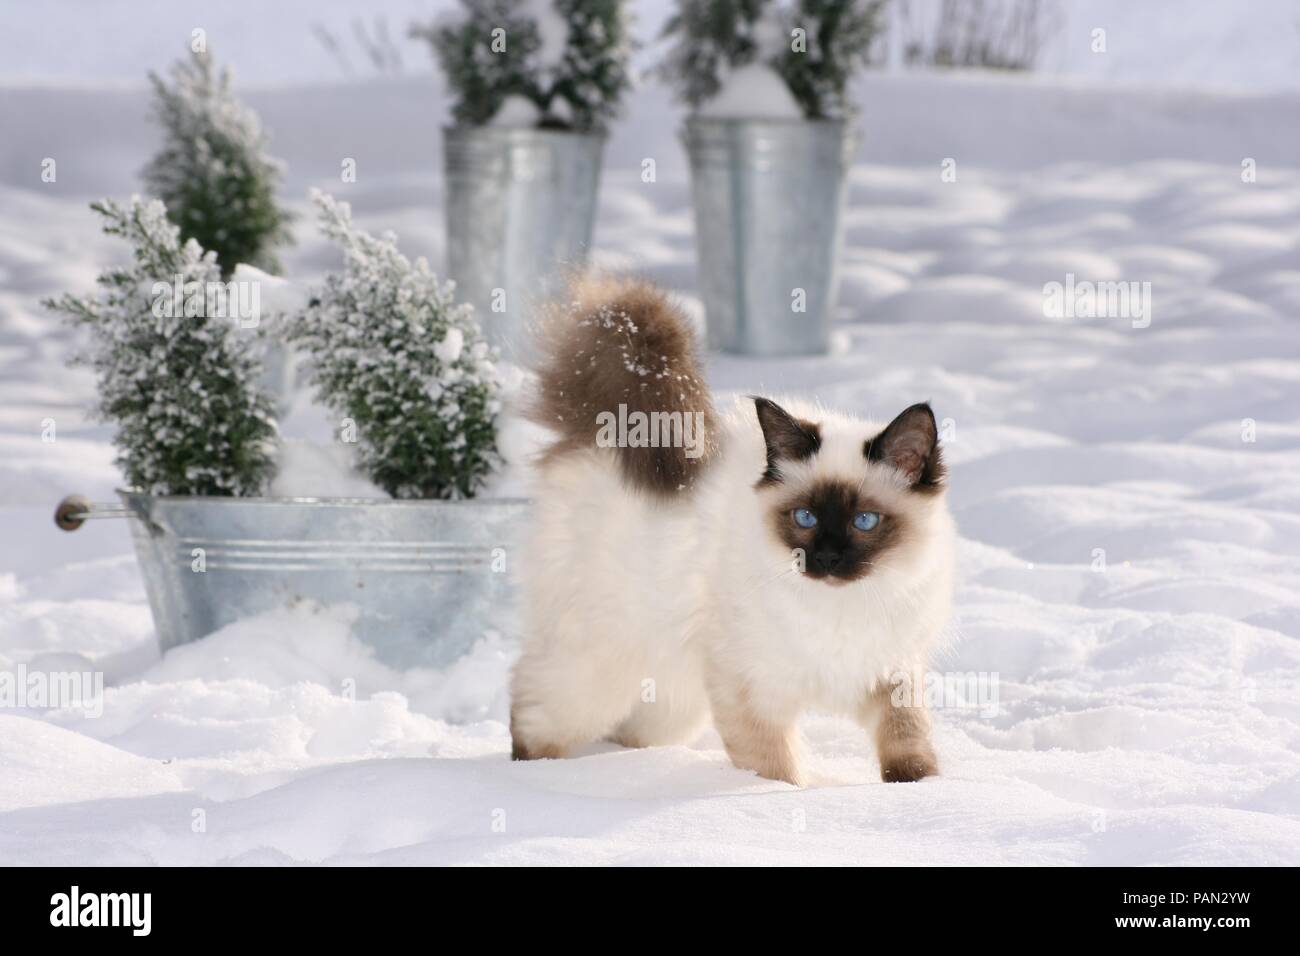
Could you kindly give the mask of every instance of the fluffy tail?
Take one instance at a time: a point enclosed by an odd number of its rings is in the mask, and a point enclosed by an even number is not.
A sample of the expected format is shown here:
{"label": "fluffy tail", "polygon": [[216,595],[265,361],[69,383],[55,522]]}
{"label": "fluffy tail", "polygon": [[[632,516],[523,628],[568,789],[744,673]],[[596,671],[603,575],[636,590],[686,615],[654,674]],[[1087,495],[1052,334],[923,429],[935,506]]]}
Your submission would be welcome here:
{"label": "fluffy tail", "polygon": [[648,282],[600,277],[579,280],[570,291],[570,302],[552,307],[540,328],[539,392],[531,416],[558,434],[545,458],[592,447],[612,447],[626,482],[633,487],[660,495],[672,495],[690,487],[716,449],[715,414],[687,319],[663,291]]}

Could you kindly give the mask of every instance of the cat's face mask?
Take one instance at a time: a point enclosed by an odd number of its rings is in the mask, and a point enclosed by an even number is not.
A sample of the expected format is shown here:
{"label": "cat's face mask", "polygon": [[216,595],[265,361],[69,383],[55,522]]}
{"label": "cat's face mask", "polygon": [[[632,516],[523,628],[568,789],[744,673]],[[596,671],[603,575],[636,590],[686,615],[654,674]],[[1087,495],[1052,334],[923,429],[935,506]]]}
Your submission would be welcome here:
{"label": "cat's face mask", "polygon": [[770,528],[782,546],[789,549],[807,578],[837,585],[859,580],[905,556],[908,548],[915,545],[929,509],[927,499],[942,493],[944,472],[934,415],[927,404],[912,405],[878,433],[851,432],[796,418],[770,399],[756,398],[755,403],[766,446],[767,466],[755,487],[768,500]]}

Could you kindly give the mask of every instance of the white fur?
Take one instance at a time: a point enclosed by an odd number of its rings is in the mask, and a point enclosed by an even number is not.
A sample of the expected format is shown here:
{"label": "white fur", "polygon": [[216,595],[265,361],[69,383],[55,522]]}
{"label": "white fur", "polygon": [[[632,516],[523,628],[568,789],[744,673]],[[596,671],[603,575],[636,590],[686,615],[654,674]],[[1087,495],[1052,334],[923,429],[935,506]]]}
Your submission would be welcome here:
{"label": "white fur", "polygon": [[516,736],[558,752],[611,735],[627,744],[652,745],[690,740],[710,714],[710,695],[744,692],[750,711],[776,725],[789,725],[807,708],[861,716],[870,692],[891,675],[924,667],[950,616],[955,531],[942,496],[910,492],[903,477],[890,466],[865,462],[862,444],[884,427],[791,402],[783,404],[793,415],[820,423],[821,449],[808,463],[782,466],[791,488],[808,472],[870,483],[871,492],[890,512],[906,511],[915,533],[860,581],[831,585],[795,571],[792,555],[770,528],[774,491],[754,487],[766,466],[765,446],[752,401],[739,400],[729,414],[719,415],[720,451],[694,489],[667,503],[626,489],[612,449],[594,449],[562,455],[541,467],[531,544],[524,565],[527,638],[514,677],[513,723]]}

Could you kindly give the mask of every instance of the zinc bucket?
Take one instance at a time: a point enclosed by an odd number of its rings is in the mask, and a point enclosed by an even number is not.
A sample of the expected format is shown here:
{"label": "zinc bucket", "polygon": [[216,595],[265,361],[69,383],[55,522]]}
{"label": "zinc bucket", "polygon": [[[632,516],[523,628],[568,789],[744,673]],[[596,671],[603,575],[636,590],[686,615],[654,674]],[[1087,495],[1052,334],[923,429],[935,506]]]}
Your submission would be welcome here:
{"label": "zinc bucket", "polygon": [[477,499],[454,501],[327,498],[259,498],[159,496],[123,491],[123,509],[98,507],[76,498],[65,499],[56,518],[62,528],[75,529],[84,518],[129,516],[134,545],[162,649],[196,640],[231,623],[265,612],[311,602],[326,606],[350,605],[354,610],[353,634],[374,648],[377,658],[395,668],[444,666],[464,654],[490,629],[507,635],[516,629],[512,561],[527,502],[521,499]]}
{"label": "zinc bucket", "polygon": [[690,161],[700,285],[710,347],[729,352],[757,356],[821,355],[828,351],[838,283],[838,266],[842,244],[842,213],[854,138],[848,123],[836,121],[689,118],[682,133]]}
{"label": "zinc bucket", "polygon": [[529,331],[536,308],[561,291],[569,273],[584,266],[591,243],[605,136],[601,134],[525,128],[454,127],[444,130],[447,277],[455,281],[458,301],[473,303],[489,341],[500,347],[507,358],[524,361],[528,356]]}

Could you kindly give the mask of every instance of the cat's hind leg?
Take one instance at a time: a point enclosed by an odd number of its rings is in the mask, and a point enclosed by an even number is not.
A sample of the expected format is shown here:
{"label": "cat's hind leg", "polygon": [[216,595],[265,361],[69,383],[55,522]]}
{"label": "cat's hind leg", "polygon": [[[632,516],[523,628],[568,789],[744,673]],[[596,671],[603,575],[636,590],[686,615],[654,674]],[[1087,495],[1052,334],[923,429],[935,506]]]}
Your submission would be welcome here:
{"label": "cat's hind leg", "polygon": [[686,743],[694,739],[705,727],[709,714],[709,707],[698,668],[682,668],[666,665],[658,668],[640,680],[639,696],[631,712],[612,733],[610,739],[622,746],[636,748]]}
{"label": "cat's hind leg", "polygon": [[638,700],[639,680],[645,668],[625,644],[589,638],[581,641],[539,641],[525,648],[513,671],[511,691],[512,759],[521,760],[564,757],[575,748],[602,739],[625,719]]}

